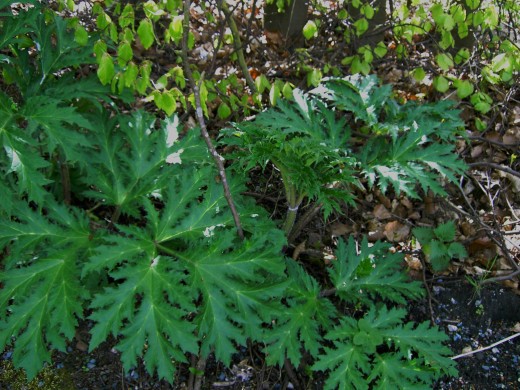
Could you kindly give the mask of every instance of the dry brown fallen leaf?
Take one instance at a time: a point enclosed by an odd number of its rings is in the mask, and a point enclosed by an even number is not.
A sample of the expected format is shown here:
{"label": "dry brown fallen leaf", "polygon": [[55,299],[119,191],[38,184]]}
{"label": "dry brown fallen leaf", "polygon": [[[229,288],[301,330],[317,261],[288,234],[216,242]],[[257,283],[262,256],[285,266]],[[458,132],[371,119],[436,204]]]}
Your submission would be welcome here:
{"label": "dry brown fallen leaf", "polygon": [[396,242],[404,241],[408,237],[410,233],[410,226],[403,224],[398,221],[393,221],[386,224],[385,227],[384,233],[386,237],[389,241]]}
{"label": "dry brown fallen leaf", "polygon": [[374,207],[373,212],[374,217],[379,220],[382,220],[391,218],[392,215],[388,210],[383,204],[379,204]]}

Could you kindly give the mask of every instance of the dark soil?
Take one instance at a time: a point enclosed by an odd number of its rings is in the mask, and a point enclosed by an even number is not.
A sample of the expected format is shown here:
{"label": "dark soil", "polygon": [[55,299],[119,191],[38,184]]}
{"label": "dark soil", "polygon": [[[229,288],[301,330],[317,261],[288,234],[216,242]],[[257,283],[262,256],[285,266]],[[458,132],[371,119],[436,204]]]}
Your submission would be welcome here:
{"label": "dark soil", "polygon": [[[478,291],[472,286],[461,281],[447,282],[438,281],[432,288],[433,307],[435,322],[444,329],[450,337],[450,347],[455,354],[460,354],[470,349],[475,350],[498,342],[516,333],[514,327],[520,320],[520,296],[498,285],[490,285]],[[447,378],[439,382],[435,388],[440,389],[516,389],[520,388],[520,338],[516,338],[509,341],[496,345],[496,347],[457,359],[459,374],[459,378]],[[414,306],[413,312],[419,312],[424,310],[425,306]]]}
{"label": "dark soil", "polygon": [[[518,332],[520,317],[520,296],[499,285],[488,285],[478,290],[470,284],[460,279],[443,280],[437,279],[430,287],[433,319],[450,337],[450,346],[454,355],[499,343],[495,347],[457,359],[459,378],[444,378],[435,385],[434,389],[520,389],[520,337],[501,343],[500,341]],[[191,375],[187,367],[181,366],[173,386],[149,376],[141,364],[127,374],[123,371],[117,351],[112,348],[115,342],[107,342],[91,353],[84,350],[88,341],[88,323],[83,323],[84,331],[77,334],[76,345],[69,346],[68,353],[55,353],[53,360],[53,366],[28,387],[20,377],[15,378],[9,365],[10,353],[3,353],[0,377],[0,389],[79,389],[83,390],[102,389],[185,389]],[[295,388],[318,389],[322,388],[320,377],[309,378],[303,372],[295,372],[300,383],[296,387],[286,370],[266,367],[257,348],[251,346],[237,352],[233,367],[227,368],[209,358],[202,383],[204,389],[274,389]],[[428,298],[412,305],[410,309],[410,319],[418,322],[431,319],[431,313]]]}

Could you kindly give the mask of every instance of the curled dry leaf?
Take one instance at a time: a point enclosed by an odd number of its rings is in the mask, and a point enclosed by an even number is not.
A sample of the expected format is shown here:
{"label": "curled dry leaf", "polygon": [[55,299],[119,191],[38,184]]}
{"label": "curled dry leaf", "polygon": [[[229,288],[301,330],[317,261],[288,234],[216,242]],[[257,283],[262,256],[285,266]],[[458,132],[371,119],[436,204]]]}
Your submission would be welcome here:
{"label": "curled dry leaf", "polygon": [[415,271],[419,271],[422,270],[422,263],[418,257],[417,256],[409,255],[405,255],[405,261],[407,265],[408,268]]}
{"label": "curled dry leaf", "polygon": [[392,215],[388,210],[383,204],[379,204],[374,207],[373,212],[374,217],[379,220],[382,220],[391,218]]}
{"label": "curled dry leaf", "polygon": [[408,237],[410,233],[410,226],[403,224],[398,221],[392,221],[385,225],[384,233],[386,237],[389,241],[396,242],[404,241]]}
{"label": "curled dry leaf", "polygon": [[390,199],[382,193],[381,192],[380,190],[377,190],[376,193],[377,198],[381,204],[382,203],[387,209],[390,209],[392,207],[392,203]]}
{"label": "curled dry leaf", "polygon": [[483,154],[483,149],[482,145],[478,145],[472,149],[471,152],[471,156],[472,158],[476,158]]}
{"label": "curled dry leaf", "polygon": [[350,234],[355,231],[355,227],[352,225],[347,225],[343,223],[339,222],[335,222],[330,225],[330,233],[332,237],[338,237]]}
{"label": "curled dry leaf", "polygon": [[413,209],[413,205],[409,198],[407,197],[403,197],[400,201],[401,205],[403,205],[406,209],[411,210]]}
{"label": "curled dry leaf", "polygon": [[471,237],[475,235],[476,234],[476,230],[474,226],[468,221],[463,221],[460,225],[461,230],[465,237]]}

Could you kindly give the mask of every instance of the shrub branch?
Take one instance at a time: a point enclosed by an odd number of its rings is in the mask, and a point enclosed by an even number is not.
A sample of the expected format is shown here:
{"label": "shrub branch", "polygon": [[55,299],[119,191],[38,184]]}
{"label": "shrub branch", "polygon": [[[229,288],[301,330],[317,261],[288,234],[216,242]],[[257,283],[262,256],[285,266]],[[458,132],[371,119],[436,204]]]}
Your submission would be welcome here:
{"label": "shrub branch", "polygon": [[183,4],[184,8],[183,31],[181,50],[181,55],[183,62],[185,75],[193,90],[194,96],[196,118],[201,130],[201,134],[213,158],[218,169],[227,202],[231,211],[238,235],[243,240],[244,235],[240,220],[240,218],[231,194],[223,161],[223,159],[218,153],[212,142],[208,132],[203,112],[200,95],[200,86],[204,79],[204,72],[197,84],[191,71],[188,56],[188,39],[190,23],[190,0],[184,0]]}

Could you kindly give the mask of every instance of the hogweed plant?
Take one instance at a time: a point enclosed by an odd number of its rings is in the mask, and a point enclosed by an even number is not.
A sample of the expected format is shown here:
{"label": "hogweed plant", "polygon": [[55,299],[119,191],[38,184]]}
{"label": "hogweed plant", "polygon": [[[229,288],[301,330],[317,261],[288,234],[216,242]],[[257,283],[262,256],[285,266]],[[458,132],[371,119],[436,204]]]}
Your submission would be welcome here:
{"label": "hogweed plant", "polygon": [[264,167],[270,162],[279,170],[284,187],[287,203],[287,215],[282,229],[289,235],[296,219],[298,209],[306,197],[316,200],[324,205],[324,211],[326,215],[340,208],[339,200],[353,202],[350,192],[339,187],[352,181],[353,168],[355,161],[343,148],[348,138],[345,118],[337,120],[334,112],[330,110],[319,100],[311,100],[299,90],[294,90],[294,102],[279,101],[278,107],[261,113],[251,122],[242,122],[222,131],[224,144],[237,147],[237,152],[230,156],[235,159],[239,171],[248,171],[257,165]]}
{"label": "hogweed plant", "polygon": [[[456,373],[444,333],[426,323],[406,322],[404,305],[422,295],[420,284],[409,281],[401,269],[402,256],[379,242],[370,247],[365,238],[359,245],[352,239],[339,242],[335,257],[321,282],[295,261],[284,257],[285,234],[252,199],[240,195],[245,189],[245,175],[234,173],[229,180],[246,236],[242,241],[236,236],[231,213],[205,145],[194,130],[180,137],[182,123],[174,116],[161,120],[141,110],[124,115],[116,106],[127,106],[93,78],[82,78],[75,71],[93,43],[73,40],[74,21],[65,21],[35,1],[32,7],[12,13],[9,7],[1,8],[3,28],[1,69],[11,84],[0,92],[1,181],[0,226],[0,350],[11,349],[13,365],[24,368],[31,379],[50,361],[52,350],[66,351],[82,319],[92,324],[89,351],[113,337],[125,371],[143,361],[147,371],[174,384],[179,364],[188,364],[190,355],[211,356],[229,366],[236,349],[250,342],[262,347],[268,364],[281,365],[287,360],[298,366],[305,361],[309,370],[325,372],[325,389],[427,387],[441,375]],[[358,163],[354,153],[344,151],[348,117],[321,100],[302,95],[296,108],[289,102],[259,118],[265,124],[277,120],[283,109],[296,127],[305,122],[307,127],[281,129],[273,122],[270,130],[278,148],[273,163],[280,162],[292,209],[306,196],[317,197],[328,213],[337,207],[339,200],[352,198],[348,192],[342,193]],[[284,149],[298,154],[304,148],[299,161],[286,161]],[[392,179],[406,181],[406,169]],[[426,145],[435,144],[422,129]],[[387,143],[397,142],[401,137],[386,137]],[[433,178],[434,171],[425,171],[424,176]],[[271,146],[266,139],[264,157]],[[246,169],[257,162],[244,162]]]}
{"label": "hogweed plant", "polygon": [[[326,217],[333,211],[340,211],[341,201],[353,205],[352,185],[364,176],[370,186],[377,185],[385,193],[391,186],[398,193],[402,192],[414,198],[419,198],[418,188],[425,192],[430,190],[435,194],[446,194],[439,179],[453,181],[465,171],[465,166],[453,150],[454,142],[463,125],[458,112],[446,101],[429,104],[418,105],[412,102],[401,105],[393,98],[390,85],[380,86],[376,76],[364,77],[358,75],[339,79],[326,79],[322,85],[306,94],[295,89],[293,102],[280,101],[277,108],[270,109],[258,115],[253,121],[238,123],[222,132],[224,144],[235,146],[235,151],[230,157],[235,158],[238,171],[247,171],[256,166],[265,167],[269,162],[279,170],[284,186],[287,203],[287,215],[283,225],[284,230],[289,236],[300,205],[306,197],[322,205]],[[351,143],[353,127],[369,139],[357,150]]]}

